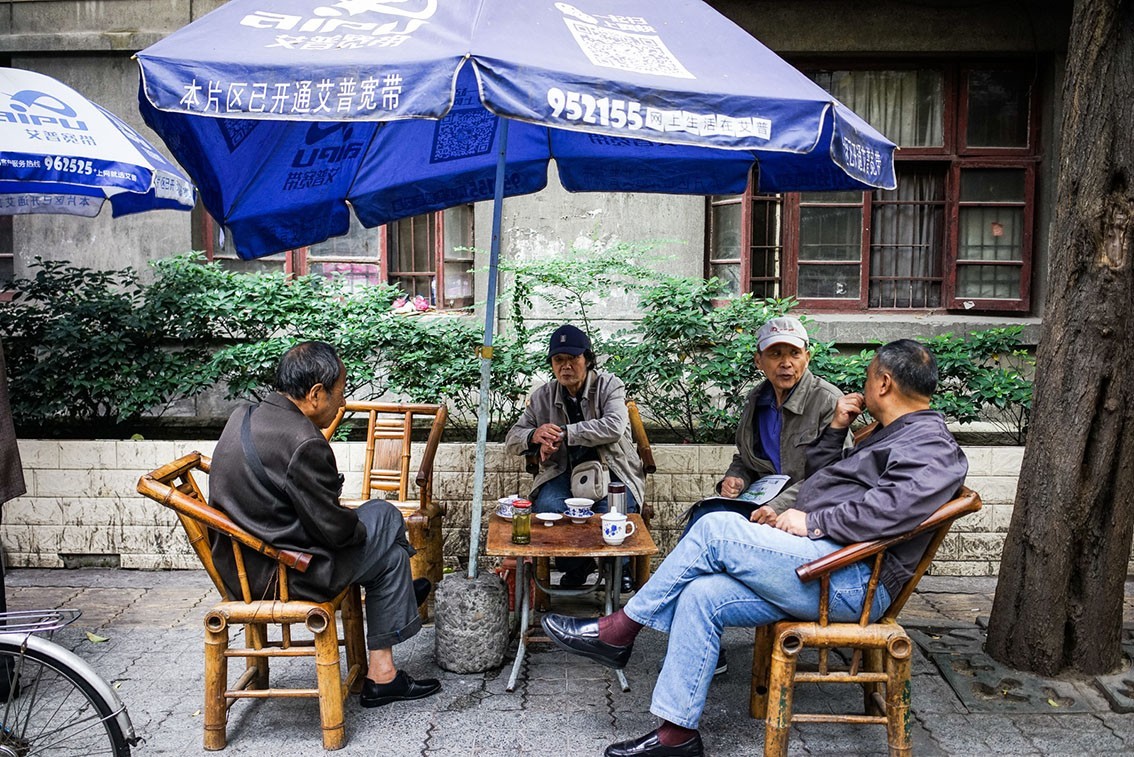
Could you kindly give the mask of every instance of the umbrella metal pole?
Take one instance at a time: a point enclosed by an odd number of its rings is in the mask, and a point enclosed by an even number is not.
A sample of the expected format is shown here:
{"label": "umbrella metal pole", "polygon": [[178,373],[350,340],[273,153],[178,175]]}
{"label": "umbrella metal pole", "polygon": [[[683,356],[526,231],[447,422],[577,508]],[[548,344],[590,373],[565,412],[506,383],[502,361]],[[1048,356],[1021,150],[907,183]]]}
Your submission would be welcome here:
{"label": "umbrella metal pole", "polygon": [[485,308],[484,342],[481,351],[481,379],[478,412],[477,439],[473,495],[471,509],[468,574],[469,579],[476,578],[480,530],[482,518],[487,434],[490,410],[491,367],[497,285],[497,273],[501,236],[503,193],[505,178],[508,120],[500,117],[498,157],[494,189],[492,228],[488,277],[488,289]]}

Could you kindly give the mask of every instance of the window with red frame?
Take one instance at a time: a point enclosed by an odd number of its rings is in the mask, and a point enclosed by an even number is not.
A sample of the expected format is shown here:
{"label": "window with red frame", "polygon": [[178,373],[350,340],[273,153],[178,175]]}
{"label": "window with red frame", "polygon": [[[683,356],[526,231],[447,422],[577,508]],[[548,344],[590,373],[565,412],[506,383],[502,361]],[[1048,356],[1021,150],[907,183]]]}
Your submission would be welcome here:
{"label": "window with red frame", "polygon": [[316,274],[345,281],[350,287],[389,282],[411,297],[422,295],[432,306],[442,309],[467,307],[473,304],[473,260],[470,248],[473,240],[473,206],[469,205],[401,220],[369,230],[352,218],[348,233],[311,246],[247,261],[239,259],[222,229],[203,211],[203,247],[209,260],[221,261],[227,268],[244,272],[279,271],[297,275]]}
{"label": "window with red frame", "polygon": [[989,66],[961,64],[902,68],[810,68],[812,78],[901,146],[895,158],[898,188],[871,192],[790,193],[771,196],[748,191],[742,196],[709,198],[706,273],[728,281],[734,293],[749,292],[758,297],[793,296],[813,310],[935,310],[1026,311],[1029,307],[1036,173],[1038,157],[1034,67],[999,63]]}

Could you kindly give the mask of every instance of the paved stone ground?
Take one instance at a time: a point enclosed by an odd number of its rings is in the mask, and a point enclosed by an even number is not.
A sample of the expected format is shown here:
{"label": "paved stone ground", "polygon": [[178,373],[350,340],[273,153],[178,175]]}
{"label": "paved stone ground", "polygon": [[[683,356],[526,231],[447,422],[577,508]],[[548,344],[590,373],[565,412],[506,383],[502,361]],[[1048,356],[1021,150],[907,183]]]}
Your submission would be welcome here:
{"label": "paved stone ground", "polygon": [[[607,743],[639,735],[656,726],[647,706],[665,646],[665,636],[646,629],[640,637],[627,673],[633,690],[622,693],[611,671],[537,643],[515,692],[505,692],[510,662],[501,671],[458,677],[435,667],[431,626],[412,640],[395,648],[397,663],[414,675],[441,677],[444,690],[432,699],[364,711],[354,700],[347,705],[347,755],[420,756],[509,755],[600,755]],[[84,611],[78,622],[56,636],[116,685],[145,744],[135,754],[201,754],[202,617],[214,600],[214,591],[203,571],[145,572],[119,570],[12,570],[7,578],[10,609],[73,607]],[[1087,712],[1017,714],[968,711],[931,662],[918,650],[913,666],[914,754],[919,755],[1134,755],[1134,715],[1113,714],[1102,696],[1086,683],[1072,682],[1089,707]],[[749,718],[747,704],[752,635],[747,629],[729,629],[725,636],[731,670],[714,682],[701,728],[708,754],[718,757],[759,754],[763,748],[763,724]],[[237,703],[230,712],[228,755],[315,754],[321,752],[317,711],[311,699]],[[988,615],[995,586],[993,579],[928,578],[902,617],[909,627],[977,627],[977,620]],[[792,728],[790,755],[885,755],[885,730],[877,726],[806,724]],[[850,710],[862,701],[850,686],[802,686],[796,693],[797,711]],[[272,668],[280,682],[306,680],[309,661],[290,661]],[[1127,584],[1127,623],[1134,619],[1134,584]],[[87,630],[108,640],[92,643]]]}

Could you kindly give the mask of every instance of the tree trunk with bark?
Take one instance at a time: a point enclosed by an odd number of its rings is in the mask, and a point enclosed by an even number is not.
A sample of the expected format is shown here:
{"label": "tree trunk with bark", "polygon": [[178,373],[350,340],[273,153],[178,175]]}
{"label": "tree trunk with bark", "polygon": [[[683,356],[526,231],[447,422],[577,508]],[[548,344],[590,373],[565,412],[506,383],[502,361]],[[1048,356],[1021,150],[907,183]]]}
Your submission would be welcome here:
{"label": "tree trunk with bark", "polygon": [[1120,640],[1124,586],[1134,524],[1134,291],[1131,259],[1134,255],[1134,0],[1077,0],[1074,7],[1065,82],[1057,206],[1051,237],[1050,295],[1044,318],[1045,332],[1038,350],[1034,406],[1012,520],[1003,556],[988,636],[988,653],[1006,665],[1050,676],[1066,669],[1092,675],[1113,670],[1121,663]]}

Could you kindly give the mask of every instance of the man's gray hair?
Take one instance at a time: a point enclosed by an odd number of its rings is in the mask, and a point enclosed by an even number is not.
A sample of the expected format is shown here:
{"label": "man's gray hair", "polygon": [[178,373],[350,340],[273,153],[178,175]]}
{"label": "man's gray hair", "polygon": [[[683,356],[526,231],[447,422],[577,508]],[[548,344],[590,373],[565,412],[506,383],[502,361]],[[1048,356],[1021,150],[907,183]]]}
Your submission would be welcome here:
{"label": "man's gray hair", "polygon": [[303,399],[315,384],[321,384],[329,390],[338,379],[341,369],[341,362],[333,346],[323,341],[307,341],[290,348],[282,357],[276,372],[275,386],[276,390],[294,399]]}
{"label": "man's gray hair", "polygon": [[938,373],[936,361],[932,353],[922,343],[909,339],[900,339],[884,345],[877,350],[876,357],[879,367],[889,373],[902,390],[928,398],[934,394],[938,381]]}

